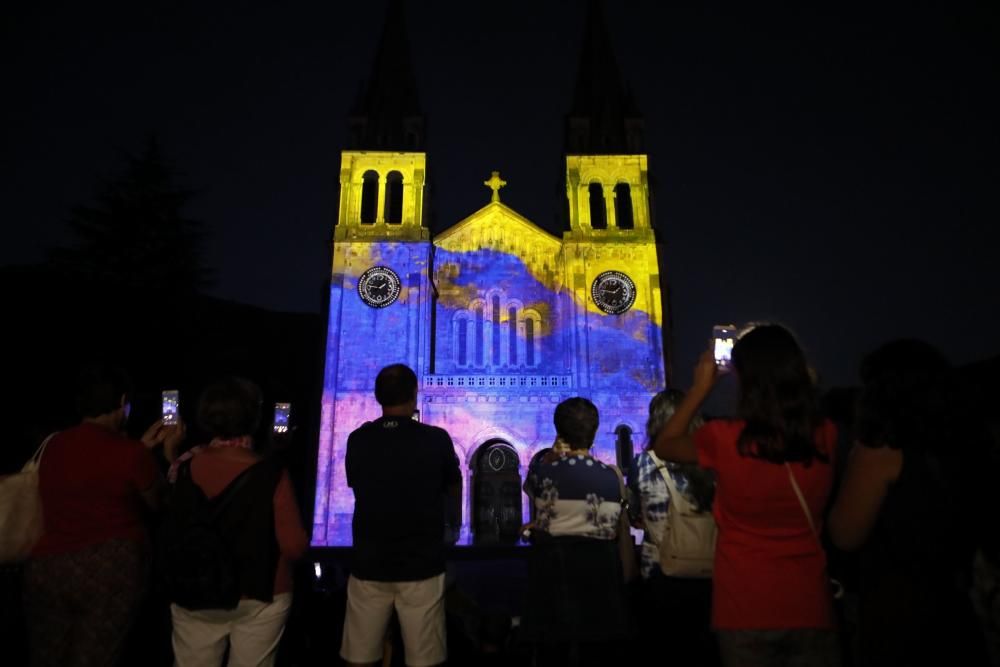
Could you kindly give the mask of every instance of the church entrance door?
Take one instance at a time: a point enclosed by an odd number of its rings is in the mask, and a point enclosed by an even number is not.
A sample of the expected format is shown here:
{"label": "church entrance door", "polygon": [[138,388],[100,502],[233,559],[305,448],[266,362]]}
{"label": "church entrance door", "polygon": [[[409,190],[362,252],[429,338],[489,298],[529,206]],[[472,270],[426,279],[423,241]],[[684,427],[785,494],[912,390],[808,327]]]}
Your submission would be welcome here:
{"label": "church entrance door", "polygon": [[516,543],[522,520],[522,511],[520,463],[516,450],[508,443],[502,440],[495,439],[486,442],[478,448],[473,457],[471,468],[473,472],[472,483],[472,528],[474,544]]}

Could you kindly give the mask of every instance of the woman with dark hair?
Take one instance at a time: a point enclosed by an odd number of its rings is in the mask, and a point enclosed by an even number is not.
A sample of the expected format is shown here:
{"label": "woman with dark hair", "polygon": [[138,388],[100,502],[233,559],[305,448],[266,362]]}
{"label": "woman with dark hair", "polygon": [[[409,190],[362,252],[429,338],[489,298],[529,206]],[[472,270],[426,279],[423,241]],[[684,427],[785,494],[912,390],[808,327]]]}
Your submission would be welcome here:
{"label": "woman with dark hair", "polygon": [[713,575],[712,619],[724,665],[836,665],[840,661],[825,554],[818,537],[822,513],[832,487],[836,427],[819,416],[817,394],[804,354],[792,333],[778,325],[759,325],[743,333],[732,350],[732,360],[740,394],[738,418],[710,421],[689,436],[689,427],[713,387],[718,373],[711,350],[702,355],[695,370],[693,385],[654,442],[654,452],[664,460],[697,464],[716,473],[717,483],[713,512],[719,528]]}
{"label": "woman with dark hair", "polygon": [[180,491],[180,485],[193,482],[210,500],[224,493],[244,472],[247,476],[216,524],[233,556],[241,598],[235,609],[190,609],[171,603],[175,664],[181,667],[188,665],[221,665],[228,644],[230,666],[272,666],[291,605],[292,563],[306,551],[307,539],[288,474],[258,454],[256,434],[261,420],[261,391],[253,382],[238,378],[228,378],[206,388],[198,401],[197,416],[199,424],[211,437],[210,442],[178,458],[169,475]]}
{"label": "woman with dark hair", "polygon": [[146,586],[149,557],[149,542],[142,512],[144,506],[158,509],[164,485],[149,449],[163,443],[165,456],[170,461],[185,432],[182,425],[166,427],[159,421],[152,425],[137,442],[123,432],[129,414],[132,386],[128,374],[118,367],[100,364],[86,367],[77,378],[76,401],[81,423],[51,437],[41,457],[39,480],[45,531],[24,571],[24,597],[32,665],[117,665],[127,635],[137,615]]}
{"label": "woman with dark hair", "polygon": [[535,645],[536,665],[614,665],[614,643],[628,635],[629,623],[622,566],[618,549],[618,533],[622,508],[622,484],[617,470],[592,456],[591,451],[599,422],[598,410],[588,399],[577,397],[565,400],[556,407],[553,421],[561,443],[553,455],[544,458],[530,471],[526,490],[536,508],[535,519],[531,527],[533,544],[529,567],[527,597],[522,624],[524,638]]}
{"label": "woman with dark hair", "polygon": [[[652,449],[657,436],[682,400],[685,393],[675,389],[658,392],[650,401],[648,419],[646,425],[647,449],[636,456],[628,475],[630,499],[629,508],[633,521],[643,529],[640,563],[642,582],[643,626],[649,629],[649,638],[663,635],[664,622],[669,627],[670,657],[680,664],[700,664],[708,667],[718,663],[718,650],[710,630],[711,576],[674,577],[665,575],[660,566],[660,541],[665,531],[672,498],[671,488],[676,489],[699,512],[710,512],[715,492],[715,479],[712,473],[690,463],[680,464],[662,461]],[[660,643],[643,642],[645,651],[661,651]],[[692,420],[692,431],[704,422],[699,415]]]}
{"label": "woman with dark hair", "polygon": [[984,643],[968,595],[974,552],[986,526],[997,519],[984,513],[988,483],[984,441],[972,426],[974,422],[959,413],[951,366],[939,351],[918,340],[897,340],[881,347],[864,359],[860,372],[863,385],[857,404],[855,444],[848,459],[843,481],[829,518],[829,532],[836,547],[859,551],[859,656],[861,665],[944,664],[978,665],[987,663]]}

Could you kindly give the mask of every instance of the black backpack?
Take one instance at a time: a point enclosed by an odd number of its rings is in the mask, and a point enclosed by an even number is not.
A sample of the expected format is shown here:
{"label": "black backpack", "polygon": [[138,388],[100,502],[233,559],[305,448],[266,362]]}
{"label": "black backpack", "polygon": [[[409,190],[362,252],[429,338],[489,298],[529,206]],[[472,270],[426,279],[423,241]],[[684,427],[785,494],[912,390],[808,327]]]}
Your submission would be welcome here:
{"label": "black backpack", "polygon": [[171,602],[190,610],[215,609],[235,609],[242,595],[239,577],[239,569],[234,557],[232,545],[228,544],[219,526],[225,512],[256,470],[262,470],[265,462],[258,462],[242,472],[219,494],[210,501],[191,477],[191,460],[180,466],[160,533],[159,564],[159,580],[164,592]]}

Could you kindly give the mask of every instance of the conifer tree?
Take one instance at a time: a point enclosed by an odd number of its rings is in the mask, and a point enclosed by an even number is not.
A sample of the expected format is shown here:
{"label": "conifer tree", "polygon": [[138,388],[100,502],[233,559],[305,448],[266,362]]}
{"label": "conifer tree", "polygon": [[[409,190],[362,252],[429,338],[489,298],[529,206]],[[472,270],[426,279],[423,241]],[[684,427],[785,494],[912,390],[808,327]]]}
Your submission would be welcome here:
{"label": "conifer tree", "polygon": [[93,205],[75,207],[68,222],[75,240],[67,247],[53,249],[52,255],[55,265],[69,277],[97,287],[119,289],[129,293],[187,295],[200,291],[209,284],[209,274],[203,265],[201,247],[204,236],[202,223],[185,217],[183,210],[197,192],[176,186],[173,171],[162,155],[156,138],[150,138],[140,156],[128,155],[125,168],[120,175],[103,183]]}

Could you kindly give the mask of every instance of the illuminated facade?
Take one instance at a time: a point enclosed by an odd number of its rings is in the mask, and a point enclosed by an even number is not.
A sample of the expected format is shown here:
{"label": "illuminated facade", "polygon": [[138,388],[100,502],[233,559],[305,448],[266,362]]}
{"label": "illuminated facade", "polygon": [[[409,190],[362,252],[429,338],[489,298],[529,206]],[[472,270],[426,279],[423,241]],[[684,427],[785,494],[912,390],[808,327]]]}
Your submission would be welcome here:
{"label": "illuminated facade", "polygon": [[[420,419],[450,431],[465,474],[465,531],[502,536],[528,516],[519,486],[532,456],[553,442],[552,410],[559,401],[577,394],[592,399],[602,416],[594,454],[612,463],[641,446],[648,401],[665,383],[663,316],[659,259],[650,214],[647,156],[641,152],[641,124],[621,86],[603,27],[592,7],[581,69],[593,73],[578,89],[567,123],[566,191],[568,207],[567,228],[560,238],[544,230],[501,202],[502,181],[496,172],[485,182],[487,205],[434,237],[424,224],[426,159],[423,149],[423,120],[417,107],[401,17],[390,15],[372,81],[352,115],[352,149],[342,152],[338,222],[335,229],[313,537],[314,545],[348,544],[354,497],[345,480],[344,455],[348,433],[381,413],[373,395],[374,378],[381,367],[401,361],[418,374]],[[595,114],[587,102],[590,88],[604,98],[618,96],[621,108],[614,114]]]}

